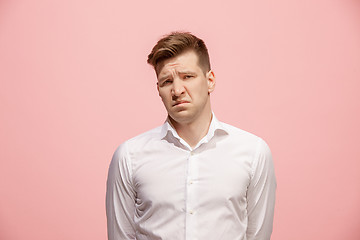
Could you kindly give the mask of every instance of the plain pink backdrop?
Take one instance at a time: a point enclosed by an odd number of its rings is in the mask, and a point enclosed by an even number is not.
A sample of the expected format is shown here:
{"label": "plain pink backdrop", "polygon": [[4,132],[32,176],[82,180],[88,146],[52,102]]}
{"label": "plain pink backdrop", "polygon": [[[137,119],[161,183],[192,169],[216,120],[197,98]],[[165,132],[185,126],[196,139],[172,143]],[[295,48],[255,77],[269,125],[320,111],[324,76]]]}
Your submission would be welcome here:
{"label": "plain pink backdrop", "polygon": [[360,147],[359,143],[360,129],[360,2],[355,0],[335,0],[183,1],[161,0],[147,1],[81,0],[49,1],[1,0],[0,6],[0,240],[50,240],[106,239],[105,190],[108,166],[114,149],[126,139],[159,125],[165,120],[166,114],[156,90],[156,79],[153,70],[146,63],[147,55],[160,36],[174,30],[188,30],[204,39],[208,46],[213,68],[217,77],[217,86],[212,97],[213,109],[219,119],[263,137],[271,147],[274,158],[278,183],[273,240],[360,240]]}

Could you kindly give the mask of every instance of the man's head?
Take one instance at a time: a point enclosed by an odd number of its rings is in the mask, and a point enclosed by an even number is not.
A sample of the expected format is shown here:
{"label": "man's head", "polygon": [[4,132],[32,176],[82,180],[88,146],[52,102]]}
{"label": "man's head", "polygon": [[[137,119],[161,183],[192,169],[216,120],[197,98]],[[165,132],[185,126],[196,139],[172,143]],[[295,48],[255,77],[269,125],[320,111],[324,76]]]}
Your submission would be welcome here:
{"label": "man's head", "polygon": [[195,36],[188,32],[173,32],[165,36],[156,43],[151,52],[148,56],[147,62],[154,67],[157,75],[163,66],[163,62],[168,59],[175,57],[187,51],[191,50],[195,52],[198,58],[198,64],[202,69],[204,74],[211,69],[208,51],[204,41]]}
{"label": "man's head", "polygon": [[208,119],[211,115],[210,94],[214,89],[215,85],[215,77],[213,72],[210,68],[209,58],[207,48],[202,40],[189,33],[183,33],[175,32],[162,38],[155,46],[149,55],[148,62],[154,66],[158,78],[157,87],[158,91],[161,98],[173,124],[178,123],[185,123],[187,124]]}

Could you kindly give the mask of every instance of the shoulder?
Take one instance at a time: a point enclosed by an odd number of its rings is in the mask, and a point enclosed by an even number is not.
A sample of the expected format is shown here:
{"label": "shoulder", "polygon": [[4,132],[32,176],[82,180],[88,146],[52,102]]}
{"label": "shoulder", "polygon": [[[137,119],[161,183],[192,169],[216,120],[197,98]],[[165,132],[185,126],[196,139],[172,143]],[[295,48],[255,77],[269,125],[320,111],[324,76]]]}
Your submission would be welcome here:
{"label": "shoulder", "polygon": [[161,134],[162,126],[160,126],[145,132],[125,141],[118,146],[113,154],[111,163],[110,164],[110,169],[113,169],[115,171],[121,171],[121,169],[128,169],[131,173],[131,159],[134,155],[134,153],[144,151],[147,145],[157,141],[161,140]]}
{"label": "shoulder", "polygon": [[253,145],[255,148],[260,142],[264,141],[258,136],[257,136],[254,134],[244,130],[231,125],[226,123],[221,122],[221,124],[226,131],[229,135],[232,141],[238,142],[242,144]]}
{"label": "shoulder", "polygon": [[268,145],[264,139],[251,133],[228,124],[224,124],[229,131],[230,136],[232,141],[237,142],[235,143],[240,144],[239,148],[241,148],[247,152],[251,157],[251,161],[252,171],[251,175],[253,176],[258,172],[272,172],[274,171],[272,155],[271,151]]}
{"label": "shoulder", "polygon": [[129,152],[132,152],[143,149],[149,144],[160,141],[162,137],[162,130],[163,126],[159,126],[157,127],[152,129],[127,140],[120,145],[116,150],[114,154],[114,156],[121,157],[128,155]]}
{"label": "shoulder", "polygon": [[270,149],[268,145],[263,138],[260,137],[254,134],[226,123],[221,122],[221,124],[228,134],[229,136],[229,142],[230,142],[240,148],[245,149],[250,152],[255,156],[255,155],[259,156],[260,155],[271,155]]}
{"label": "shoulder", "polygon": [[162,137],[162,130],[163,126],[159,126],[157,127],[152,129],[136,136],[130,139],[125,142],[127,145],[129,149],[140,148],[142,148],[151,143],[160,141]]}

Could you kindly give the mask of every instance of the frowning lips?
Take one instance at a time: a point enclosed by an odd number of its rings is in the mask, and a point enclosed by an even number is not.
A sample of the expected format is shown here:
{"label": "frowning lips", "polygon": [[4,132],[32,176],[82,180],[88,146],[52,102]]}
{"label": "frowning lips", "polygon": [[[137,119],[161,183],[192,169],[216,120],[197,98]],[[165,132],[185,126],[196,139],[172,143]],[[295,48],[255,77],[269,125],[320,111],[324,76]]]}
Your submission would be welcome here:
{"label": "frowning lips", "polygon": [[179,101],[176,101],[173,105],[173,107],[184,103],[189,103],[189,101],[183,100]]}

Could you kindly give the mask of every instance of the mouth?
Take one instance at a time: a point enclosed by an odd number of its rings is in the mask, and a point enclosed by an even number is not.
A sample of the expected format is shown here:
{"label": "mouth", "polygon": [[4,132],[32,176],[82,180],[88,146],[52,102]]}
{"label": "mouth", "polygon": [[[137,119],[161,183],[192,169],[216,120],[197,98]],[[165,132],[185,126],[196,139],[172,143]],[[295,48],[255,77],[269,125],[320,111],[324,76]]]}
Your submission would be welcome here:
{"label": "mouth", "polygon": [[181,105],[185,103],[190,103],[187,101],[177,101],[173,104],[173,108],[175,106]]}

